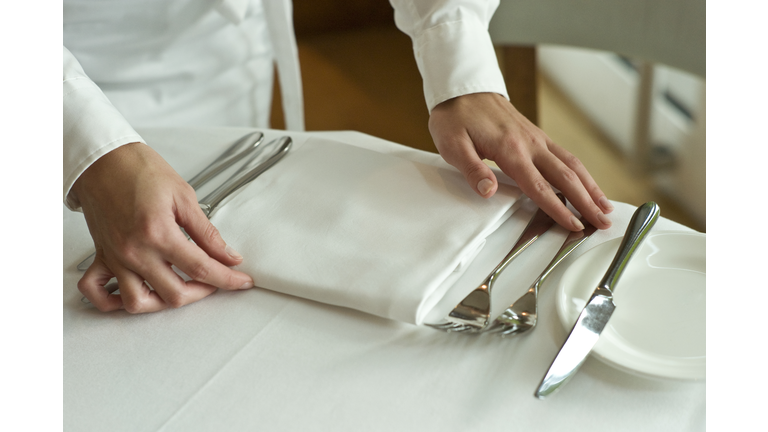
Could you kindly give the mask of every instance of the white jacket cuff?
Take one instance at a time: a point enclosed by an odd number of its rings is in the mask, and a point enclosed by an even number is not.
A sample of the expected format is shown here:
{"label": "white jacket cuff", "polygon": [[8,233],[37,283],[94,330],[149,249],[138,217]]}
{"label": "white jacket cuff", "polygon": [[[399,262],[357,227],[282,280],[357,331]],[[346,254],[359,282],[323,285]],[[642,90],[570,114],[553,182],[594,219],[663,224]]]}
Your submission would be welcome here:
{"label": "white jacket cuff", "polygon": [[72,186],[83,172],[100,157],[121,145],[144,141],[117,110],[93,81],[88,78],[77,61],[68,50],[64,47],[63,112],[63,195],[66,206],[72,210],[79,210],[80,204],[70,194]]}
{"label": "white jacket cuff", "polygon": [[427,29],[414,39],[414,52],[418,67],[423,79],[425,99],[430,112],[438,104],[449,99],[470,93],[491,92],[498,93],[509,99],[505,84],[496,57],[493,45],[485,24],[473,19],[447,22]]}

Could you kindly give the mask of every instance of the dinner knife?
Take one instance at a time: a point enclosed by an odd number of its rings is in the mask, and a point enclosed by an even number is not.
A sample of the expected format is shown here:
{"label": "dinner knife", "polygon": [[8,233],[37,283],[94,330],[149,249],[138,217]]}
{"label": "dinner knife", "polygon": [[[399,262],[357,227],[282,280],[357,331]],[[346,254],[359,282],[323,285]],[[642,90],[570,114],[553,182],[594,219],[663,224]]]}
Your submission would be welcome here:
{"label": "dinner knife", "polygon": [[606,273],[579,316],[568,337],[550,366],[534,395],[541,400],[559,389],[573,376],[589,354],[599,338],[616,307],[613,300],[613,291],[631,258],[658,219],[660,212],[659,206],[654,202],[648,202],[639,207],[632,216],[623,239],[615,256]]}
{"label": "dinner knife", "polygon": [[[265,160],[259,157],[258,153],[253,155],[244,165],[220,186],[215,190],[199,201],[199,205],[209,219],[222,206],[226,199],[230,198],[235,192],[256,178],[274,165],[288,153],[292,145],[292,138],[285,136],[272,141],[265,146],[277,146],[276,151]],[[115,292],[118,288],[117,284],[108,284],[104,287],[111,293]],[[81,299],[82,303],[90,304],[89,300],[84,295]],[[182,227],[182,231],[189,240],[191,238]]]}
{"label": "dinner knife", "polygon": [[264,137],[263,133],[259,132],[252,132],[244,136],[234,143],[227,149],[215,160],[194,177],[187,182],[193,189],[197,190],[211,179],[237,162],[258,148],[263,141]]}
{"label": "dinner knife", "polygon": [[[264,137],[263,132],[252,132],[245,135],[239,139],[228,148],[216,159],[191,179],[187,182],[193,189],[197,190],[213,178],[258,148],[263,141]],[[79,271],[84,271],[88,269],[93,262],[95,255],[95,251],[89,256],[76,266]]]}

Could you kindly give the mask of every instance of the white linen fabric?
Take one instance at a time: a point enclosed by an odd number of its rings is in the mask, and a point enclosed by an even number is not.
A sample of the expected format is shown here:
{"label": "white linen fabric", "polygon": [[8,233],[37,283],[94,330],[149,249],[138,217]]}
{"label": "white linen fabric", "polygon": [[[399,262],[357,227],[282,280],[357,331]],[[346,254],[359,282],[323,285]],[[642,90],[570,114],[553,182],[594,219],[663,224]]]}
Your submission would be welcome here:
{"label": "white linen fabric", "polygon": [[[529,334],[501,339],[492,335],[479,337],[448,333],[262,289],[222,291],[188,306],[149,314],[132,315],[123,310],[104,314],[82,303],[76,282],[83,275],[75,267],[94,248],[83,215],[63,208],[64,231],[63,296],[63,419],[65,431],[218,431],[271,430],[397,431],[510,430],[510,418],[519,430],[594,432],[641,432],[651,430],[697,432],[706,430],[706,383],[646,379],[615,369],[590,356],[567,386],[543,402],[532,394],[568,334],[555,313],[556,289],[570,265],[592,247],[623,234],[635,206],[614,202],[613,227],[594,236],[556,267],[539,294],[539,324]],[[250,128],[149,128],[137,130],[185,179],[194,174]],[[298,144],[313,137],[339,141],[392,155],[450,168],[440,157],[355,132],[289,133]],[[519,232],[504,231],[504,225],[488,237],[486,245],[461,278],[469,282],[458,290],[472,289],[507,252]],[[514,300],[526,290],[507,292],[507,282],[496,286],[494,299]],[[691,230],[663,217],[664,210],[654,230]],[[611,400],[611,407],[595,415],[595,401]],[[539,272],[555,252],[551,250],[541,254]],[[267,140],[282,136],[286,131],[264,130]],[[524,224],[523,207],[508,220]],[[516,279],[518,272],[510,267],[501,275]],[[530,248],[547,242],[546,235]],[[530,249],[523,255],[536,255],[536,249]],[[554,243],[555,251],[562,242],[562,237]]]}
{"label": "white linen fabric", "polygon": [[[246,258],[238,269],[251,275],[260,287],[330,304],[348,307],[391,319],[419,324],[434,305],[455,282],[485,243],[485,239],[509,217],[522,193],[518,188],[502,183],[492,199],[481,198],[465,185],[464,177],[454,169],[434,166],[326,139],[314,138],[297,144],[283,160],[243,189],[212,218],[224,239]],[[401,147],[384,141],[389,146]]]}
{"label": "white linen fabric", "polygon": [[[79,204],[68,198],[69,190],[81,173],[100,157],[118,146],[132,142],[145,142],[132,128],[142,126],[268,126],[273,76],[273,62],[277,64],[288,130],[304,130],[303,106],[298,55],[292,23],[292,3],[288,0],[64,0],[64,202],[70,209],[78,210]],[[499,1],[464,0],[392,1],[397,26],[413,39],[416,60],[424,80],[425,97],[430,110],[439,102],[459,95],[484,91],[507,94],[487,30],[488,23]]]}

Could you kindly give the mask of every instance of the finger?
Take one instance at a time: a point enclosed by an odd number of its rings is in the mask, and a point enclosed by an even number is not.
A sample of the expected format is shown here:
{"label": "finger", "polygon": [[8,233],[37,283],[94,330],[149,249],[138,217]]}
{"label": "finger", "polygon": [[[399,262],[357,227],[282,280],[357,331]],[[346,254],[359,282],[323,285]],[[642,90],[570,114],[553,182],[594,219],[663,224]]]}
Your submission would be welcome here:
{"label": "finger", "polygon": [[189,203],[180,209],[177,215],[177,222],[190,236],[201,249],[211,257],[228,266],[238,265],[242,262],[243,257],[225,242],[218,231],[205,215],[196,202],[194,203]]}
{"label": "finger", "polygon": [[549,153],[545,155],[541,156],[536,159],[536,165],[542,175],[554,186],[560,190],[571,203],[575,209],[579,211],[589,222],[599,229],[608,229],[611,225],[611,221],[595,203],[578,176],[575,171],[570,168],[553,154]]}
{"label": "finger", "polygon": [[491,168],[482,161],[469,137],[465,136],[460,138],[454,138],[451,143],[444,143],[436,144],[444,160],[459,170],[476,193],[485,198],[489,198],[496,192],[498,185],[496,177]]}
{"label": "finger", "polygon": [[533,164],[530,160],[520,160],[516,162],[510,162],[508,159],[496,160],[502,170],[515,180],[524,194],[534,201],[534,202],[560,225],[571,231],[579,231],[584,229],[583,225],[567,207],[562,203],[553,190],[552,187]]}
{"label": "finger", "polygon": [[170,267],[172,266],[168,263],[158,265],[150,271],[147,280],[154,290],[154,292],[161,300],[165,307],[178,308],[197,301],[214,293],[218,288],[207,284],[194,281],[185,281]]}
{"label": "finger", "polygon": [[610,202],[597,184],[581,161],[575,156],[555,143],[548,141],[547,145],[549,150],[559,159],[577,174],[585,188],[590,195],[592,199],[602,210],[605,214],[609,214],[614,210],[614,206]]}
{"label": "finger", "polygon": [[120,268],[115,272],[118,281],[123,307],[126,311],[133,314],[154,312],[168,308],[168,306],[158,294],[150,289],[141,276],[127,268]]}
{"label": "finger", "polygon": [[179,230],[178,236],[171,247],[166,248],[163,252],[165,259],[174,265],[191,278],[192,280],[226,290],[248,289],[254,286],[253,278],[242,272],[231,269],[210,256],[195,244],[187,241]]}
{"label": "finger", "polygon": [[78,282],[77,286],[79,291],[100,311],[105,312],[116,310],[122,308],[123,304],[120,295],[113,295],[106,289],[106,285],[115,276],[104,263],[101,257],[98,254],[91,265]]}

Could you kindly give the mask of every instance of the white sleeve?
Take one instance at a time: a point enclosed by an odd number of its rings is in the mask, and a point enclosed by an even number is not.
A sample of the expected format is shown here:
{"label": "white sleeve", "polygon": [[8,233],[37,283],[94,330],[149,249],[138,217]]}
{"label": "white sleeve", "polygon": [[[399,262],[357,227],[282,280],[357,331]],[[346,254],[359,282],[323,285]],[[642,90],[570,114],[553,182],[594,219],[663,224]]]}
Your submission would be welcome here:
{"label": "white sleeve", "polygon": [[100,157],[119,146],[135,142],[144,142],[125,119],[110,102],[96,84],[89,79],[74,56],[64,46],[63,53],[63,189],[65,205],[72,210],[79,210],[80,204],[68,194],[74,183],[85,170]]}
{"label": "white sleeve", "polygon": [[499,4],[499,0],[389,0],[395,10],[395,22],[398,28],[411,38],[417,65],[423,79],[425,98],[430,112],[438,104],[451,98],[466,94],[484,92],[495,92],[509,99],[488,30],[489,22]]}

